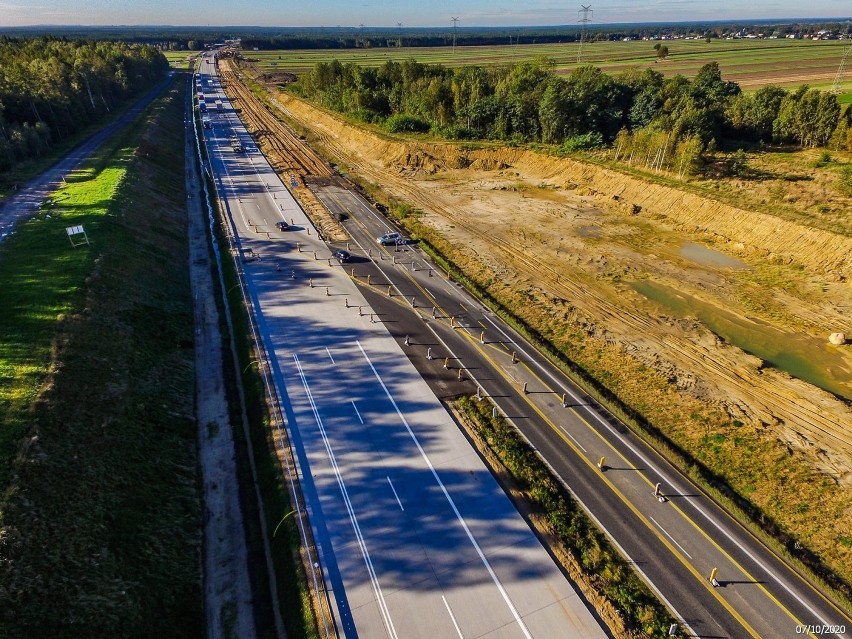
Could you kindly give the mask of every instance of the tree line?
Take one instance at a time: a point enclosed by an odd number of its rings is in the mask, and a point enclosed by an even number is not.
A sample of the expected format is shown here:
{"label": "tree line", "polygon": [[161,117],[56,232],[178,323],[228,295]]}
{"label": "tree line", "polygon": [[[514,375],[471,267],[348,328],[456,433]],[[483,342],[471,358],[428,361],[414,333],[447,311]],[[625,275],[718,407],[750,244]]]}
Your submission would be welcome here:
{"label": "tree line", "polygon": [[410,59],[402,62],[389,61],[379,68],[360,67],[353,63],[321,62],[292,85],[293,90],[305,97],[366,122],[382,124],[391,131],[431,132],[452,139],[493,139],[516,143],[536,142],[557,145],[566,151],[611,146],[620,154],[647,158],[644,147],[654,146],[657,166],[691,172],[699,166],[701,154],[721,143],[750,144],[770,142],[815,146],[833,145],[852,150],[852,130],[849,110],[843,115],[834,95],[804,86],[792,92],[772,85],[746,95],[736,83],[723,80],[718,63],[705,64],[692,80],[680,75],[668,77],[652,69],[632,69],[613,76],[592,65],[580,66],[565,77],[554,74],[554,62],[544,57],[508,66],[468,66],[451,69]]}
{"label": "tree line", "polygon": [[119,42],[95,42],[71,41],[47,37],[32,39],[0,38],[0,171],[7,170],[19,161],[42,155],[55,143],[63,140],[104,117],[128,98],[150,87],[161,78],[168,68],[168,62],[158,50],[148,45],[135,45]]}

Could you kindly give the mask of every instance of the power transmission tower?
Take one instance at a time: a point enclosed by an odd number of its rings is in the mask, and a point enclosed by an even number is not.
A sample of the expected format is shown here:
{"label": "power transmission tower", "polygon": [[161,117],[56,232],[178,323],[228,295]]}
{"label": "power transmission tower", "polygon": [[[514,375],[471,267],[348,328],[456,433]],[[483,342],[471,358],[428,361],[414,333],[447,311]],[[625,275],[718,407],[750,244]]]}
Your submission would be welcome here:
{"label": "power transmission tower", "polygon": [[359,26],[360,39],[362,48],[364,45],[364,25],[362,22]]}
{"label": "power transmission tower", "polygon": [[848,46],[845,50],[835,76],[832,87],[830,91],[832,94],[837,95],[840,93],[841,86],[845,77],[846,63],[850,53],[852,50],[852,46]]}
{"label": "power transmission tower", "polygon": [[400,22],[397,23],[398,31],[398,48],[401,48],[401,32],[403,24]]}
{"label": "power transmission tower", "polygon": [[453,55],[455,55],[456,40],[457,24],[460,18],[456,17],[452,17],[451,19],[453,23]]}
{"label": "power transmission tower", "polygon": [[582,49],[586,34],[586,30],[587,24],[591,21],[588,14],[592,13],[591,5],[586,6],[581,4],[581,8],[578,12],[578,16],[582,13],[583,17],[578,20],[582,25],[581,30],[581,35],[577,61],[578,65],[581,64],[582,58]]}

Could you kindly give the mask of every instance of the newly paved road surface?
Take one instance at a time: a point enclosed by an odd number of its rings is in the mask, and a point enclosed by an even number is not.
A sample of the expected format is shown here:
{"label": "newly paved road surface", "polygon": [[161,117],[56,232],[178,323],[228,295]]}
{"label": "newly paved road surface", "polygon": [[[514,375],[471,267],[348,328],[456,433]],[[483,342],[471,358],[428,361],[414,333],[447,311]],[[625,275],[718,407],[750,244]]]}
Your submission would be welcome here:
{"label": "newly paved road surface", "polygon": [[[462,367],[470,394],[480,387],[518,427],[678,613],[688,635],[707,637],[739,637],[850,636],[852,625],[848,614],[825,600],[689,482],[578,389],[505,324],[427,263],[424,255],[413,245],[379,248],[374,238],[394,229],[355,193],[332,184],[315,189],[319,197],[334,213],[347,213],[355,273],[362,284],[371,275],[370,311],[393,320],[388,326],[437,393],[458,393],[456,372]],[[718,568],[716,588],[707,579],[713,568]],[[602,474],[596,464],[604,456],[609,469]],[[665,500],[661,502],[653,495],[658,482]],[[443,370],[444,357],[450,357],[450,371]]]}
{"label": "newly paved road surface", "polygon": [[[329,258],[329,250],[248,137],[225,100],[226,112],[212,115],[213,127],[208,133],[213,169],[231,219],[260,330],[273,362],[274,374],[292,441],[303,472],[302,483],[340,631],[346,637],[605,637],[592,613],[558,569],[383,324],[361,310],[367,302],[341,266]],[[246,153],[232,153],[228,138],[239,134]],[[275,222],[285,219],[295,225],[289,232],[276,231]]]}

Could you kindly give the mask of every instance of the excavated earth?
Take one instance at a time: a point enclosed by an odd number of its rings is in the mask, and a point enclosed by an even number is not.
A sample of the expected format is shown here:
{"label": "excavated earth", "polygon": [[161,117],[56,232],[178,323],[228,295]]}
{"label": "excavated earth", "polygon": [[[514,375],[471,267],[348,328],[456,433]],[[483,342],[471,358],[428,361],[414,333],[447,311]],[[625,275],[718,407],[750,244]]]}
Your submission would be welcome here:
{"label": "excavated earth", "polygon": [[[648,278],[735,314],[742,270],[694,263],[680,256],[681,241],[700,243],[739,258],[744,263],[810,271],[823,292],[818,296],[790,298],[779,291],[778,305],[793,305],[814,338],[825,340],[833,330],[851,334],[848,279],[852,277],[852,239],[757,212],[740,209],[694,194],[654,184],[605,168],[525,150],[503,148],[465,151],[454,145],[392,141],[356,127],[299,100],[282,94],[279,99],[288,115],[321,137],[323,145],[344,160],[350,171],[363,176],[425,214],[421,220],[480,258],[501,278],[510,278],[520,286],[541,288],[553,297],[567,299],[593,328],[592,332],[624,346],[625,350],[652,367],[665,371],[683,391],[723,406],[731,416],[773,427],[789,444],[812,451],[836,475],[849,481],[852,470],[852,413],[848,402],[767,366],[757,358],[725,343],[697,321],[668,316],[623,282]],[[833,350],[848,396],[852,398],[852,351],[841,347]],[[777,328],[794,339],[800,336],[781,324]],[[769,322],[769,318],[751,318],[742,311],[743,320]]]}
{"label": "excavated earth", "polygon": [[[669,381],[665,394],[674,412],[695,418],[705,408],[720,415],[804,462],[833,488],[831,519],[839,522],[835,539],[852,539],[852,363],[852,346],[829,346],[828,335],[836,331],[851,335],[852,234],[847,226],[838,229],[753,206],[754,192],[743,191],[743,209],[714,199],[699,192],[598,165],[525,149],[500,147],[468,148],[457,144],[394,138],[354,124],[284,92],[275,92],[273,103],[343,168],[418,211],[418,221],[436,231],[504,288],[521,292],[567,333],[578,332],[625,370],[652,369]],[[733,345],[709,327],[717,319],[737,329],[747,342],[752,333],[781,346],[798,345],[829,383],[832,393],[794,376]],[[834,193],[829,204],[844,220],[852,202]],[[840,547],[811,541],[824,555]],[[640,388],[632,396],[626,387],[622,399],[642,401]],[[763,506],[781,496],[752,497]],[[713,424],[707,424],[707,437],[713,436]],[[844,574],[847,561],[835,565]]]}

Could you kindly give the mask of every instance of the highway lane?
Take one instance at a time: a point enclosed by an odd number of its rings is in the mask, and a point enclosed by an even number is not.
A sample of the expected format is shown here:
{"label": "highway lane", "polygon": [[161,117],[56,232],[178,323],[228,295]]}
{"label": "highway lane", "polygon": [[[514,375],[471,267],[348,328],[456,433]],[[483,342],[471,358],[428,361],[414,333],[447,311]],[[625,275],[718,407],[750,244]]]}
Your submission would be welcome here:
{"label": "highway lane", "polygon": [[[316,190],[329,207],[355,215],[346,225],[358,245],[357,253],[374,257],[373,264],[358,265],[363,279],[369,267],[376,267],[372,279],[376,291],[392,286],[392,292],[410,308],[412,296],[420,308],[419,318],[404,329],[416,339],[408,351],[424,369],[424,340],[440,335],[472,377],[489,370],[499,374],[478,381],[555,468],[677,610],[690,630],[701,636],[794,636],[802,625],[844,625],[849,633],[849,617],[824,599],[693,486],[610,416],[595,409],[593,403],[533,351],[523,340],[480,305],[436,273],[429,277],[425,259],[412,245],[385,251],[376,246],[374,237],[391,229],[389,224],[353,193],[331,187]],[[595,464],[604,455],[611,469],[602,475]],[[661,504],[653,494],[657,482],[667,498]],[[716,566],[719,587],[712,587],[707,577]],[[374,305],[389,309],[388,302],[373,296]],[[447,316],[455,315],[458,328],[448,328]],[[399,308],[384,315],[399,318]],[[425,311],[435,305],[437,318]],[[566,393],[568,408],[563,407],[562,394]],[[517,363],[512,362],[511,351],[517,352]],[[439,359],[447,354],[433,348]],[[487,344],[479,343],[484,329]],[[520,391],[526,381],[528,393]]]}
{"label": "highway lane", "polygon": [[[346,636],[431,637],[507,637],[604,636],[592,614],[555,565],[382,323],[357,309],[368,304],[342,267],[326,259],[328,250],[229,110],[215,116],[207,138],[213,170],[228,210],[261,333],[269,353],[291,438],[303,472],[302,482],[341,632]],[[233,154],[227,141],[232,131],[241,136],[246,154]],[[295,223],[293,232],[277,232],[275,222],[282,219]]]}

